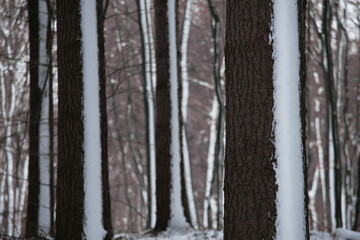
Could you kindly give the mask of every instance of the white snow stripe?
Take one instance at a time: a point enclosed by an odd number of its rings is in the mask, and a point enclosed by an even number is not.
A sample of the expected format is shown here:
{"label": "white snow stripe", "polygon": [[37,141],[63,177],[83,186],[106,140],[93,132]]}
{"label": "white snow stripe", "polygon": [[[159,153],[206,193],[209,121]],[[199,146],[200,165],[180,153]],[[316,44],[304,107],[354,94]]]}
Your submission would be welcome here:
{"label": "white snow stripe", "polygon": [[153,39],[152,34],[150,13],[148,8],[150,3],[144,0],[140,0],[140,17],[141,23],[143,27],[143,31],[145,59],[142,60],[145,61],[145,80],[146,84],[145,88],[148,105],[148,114],[149,120],[148,124],[149,134],[149,150],[150,156],[149,163],[149,170],[150,174],[149,178],[151,202],[151,206],[149,215],[151,220],[150,226],[151,228],[155,227],[156,219],[156,161],[155,134],[155,123],[154,104],[153,85],[152,81],[156,81],[156,77],[152,71],[154,58],[153,53]]}
{"label": "white snow stripe", "polygon": [[181,59],[180,64],[181,70],[182,90],[181,109],[183,121],[182,132],[183,159],[184,166],[185,184],[187,199],[189,208],[189,212],[192,225],[196,230],[198,227],[198,222],[197,218],[195,202],[194,197],[194,193],[192,185],[191,166],[189,149],[186,135],[185,126],[187,122],[188,109],[189,91],[188,66],[188,44],[190,32],[191,22],[192,17],[193,13],[193,0],[187,0],[184,20],[183,25],[183,31],[181,43]]}
{"label": "white snow stripe", "polygon": [[180,149],[179,126],[179,117],[178,110],[179,106],[178,99],[178,88],[177,65],[176,31],[176,21],[175,4],[175,0],[168,0],[167,4],[168,10],[167,14],[169,23],[169,49],[170,71],[170,90],[171,112],[171,146],[170,150],[171,154],[171,177],[172,175],[171,184],[171,194],[170,198],[171,202],[170,210],[171,214],[170,223],[169,222],[170,227],[187,227],[188,225],[185,218],[182,204],[181,199],[181,191],[180,158]]}
{"label": "white snow stripe", "polygon": [[101,174],[101,150],[100,127],[99,85],[98,47],[97,28],[96,0],[81,0],[81,19],[83,60],[84,104],[84,189],[85,193],[84,216],[85,216],[84,229],[85,238],[89,240],[96,240],[103,239],[106,233],[102,224],[102,197]]}
{"label": "white snow stripe", "polygon": [[295,0],[274,0],[274,54],[274,110],[275,132],[275,142],[277,163],[276,172],[276,181],[279,186],[277,196],[277,210],[278,216],[276,224],[277,235],[276,240],[285,240],[289,239],[296,240],[305,239],[306,234],[305,229],[304,194],[304,183],[302,153],[301,121],[300,120],[300,92],[299,92],[300,80],[299,74],[300,64],[297,1]]}

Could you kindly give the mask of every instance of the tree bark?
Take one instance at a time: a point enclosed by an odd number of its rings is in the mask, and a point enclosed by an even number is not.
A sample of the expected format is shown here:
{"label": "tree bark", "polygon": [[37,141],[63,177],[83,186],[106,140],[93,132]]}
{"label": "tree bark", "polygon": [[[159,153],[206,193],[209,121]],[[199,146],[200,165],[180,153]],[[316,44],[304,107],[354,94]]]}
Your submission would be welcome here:
{"label": "tree bark", "polygon": [[[78,239],[89,238],[88,234],[93,233],[93,227],[97,227],[97,235],[103,229],[107,232],[103,239],[111,239],[112,233],[108,173],[107,150],[107,122],[105,76],[104,49],[103,24],[103,14],[102,1],[93,2],[95,9],[89,10],[92,4],[86,5],[81,1],[62,1],[57,1],[58,31],[58,60],[59,82],[59,113],[58,136],[59,153],[58,162],[57,207],[56,230],[56,239]],[[85,11],[96,15],[96,26],[85,25],[86,15],[82,16]],[[95,50],[89,48],[94,35],[91,35],[91,27],[94,27],[97,41],[97,54],[92,56],[90,52]],[[100,199],[92,199],[93,195],[89,188],[90,183],[98,186],[94,186],[100,193]],[[99,98],[99,107],[89,106],[89,94]],[[94,73],[82,63],[84,61],[94,65],[99,68],[95,71],[99,76],[89,76]],[[85,213],[85,207],[89,208],[90,206],[94,207],[90,211],[100,212],[102,220],[96,219],[97,215],[90,215],[88,208]],[[90,149],[90,141],[92,148],[97,148],[93,152],[97,157],[89,155]],[[90,167],[99,164],[99,172],[94,172]],[[98,85],[98,95],[90,91]],[[95,225],[93,221],[99,222],[102,226]],[[96,181],[89,181],[93,177],[97,177]],[[91,123],[90,118],[94,119],[94,123]],[[99,176],[89,176],[99,173]],[[98,120],[99,125],[95,126]]]}
{"label": "tree bark", "polygon": [[299,42],[300,64],[299,77],[300,75],[300,113],[301,123],[302,153],[303,170],[304,182],[304,199],[305,227],[306,239],[310,239],[309,226],[309,214],[308,207],[309,203],[308,188],[308,165],[306,157],[306,138],[307,140],[306,131],[306,117],[307,113],[306,100],[306,91],[307,87],[306,85],[307,81],[306,70],[307,69],[306,64],[306,23],[305,25],[306,18],[306,14],[307,0],[297,0],[298,16],[298,24]]}
{"label": "tree bark", "polygon": [[[227,4],[226,41],[225,51],[227,84],[226,89],[227,96],[226,101],[226,127],[227,125],[225,168],[225,196],[224,239],[272,239],[293,234],[290,238],[309,239],[307,204],[307,176],[305,132],[305,122],[306,112],[305,101],[306,97],[305,86],[305,1],[297,0],[297,8],[291,2],[282,6],[286,1],[241,1],[229,0]],[[304,193],[297,196],[293,204],[289,197],[291,189],[283,181],[304,182],[303,189],[298,189]],[[299,43],[286,44],[286,39],[294,33],[293,29],[283,29],[283,20],[289,20],[289,26],[298,27]],[[290,110],[289,105],[283,104],[285,93],[298,94],[293,100],[298,100],[294,106],[299,108],[299,112]],[[294,121],[300,132],[294,131],[291,136],[285,136],[282,127],[289,131],[289,121]],[[286,140],[292,141],[294,159],[289,159],[290,153],[286,148]],[[296,166],[295,177],[287,175],[289,168],[289,161]],[[284,8],[298,15],[297,19],[290,17],[285,13]],[[293,207],[301,210],[297,211],[293,219],[288,218],[293,212],[287,210]],[[300,65],[295,56],[288,52],[297,50],[299,54]],[[290,73],[283,68],[298,69],[298,73]],[[289,232],[289,227],[297,233]],[[305,224],[299,229],[299,224]],[[290,100],[292,96],[285,96]],[[298,117],[295,122],[294,116]]]}
{"label": "tree bark", "polygon": [[25,237],[34,237],[38,236],[38,226],[39,204],[40,183],[39,156],[39,130],[40,120],[41,98],[41,90],[38,85],[39,77],[39,15],[38,17],[39,9],[39,4],[38,0],[29,0],[28,3],[29,29],[30,53],[30,115],[29,138],[29,175],[28,198],[26,228]]}
{"label": "tree bark", "polygon": [[103,8],[103,0],[96,0],[97,24],[98,48],[99,79],[100,91],[99,90],[100,104],[100,120],[101,142],[101,171],[102,193],[102,220],[104,228],[107,233],[104,239],[108,240],[112,238],[113,232],[111,220],[111,206],[110,199],[109,178],[108,155],[108,140],[107,117],[106,88],[105,60],[104,37],[104,20],[105,18]]}
{"label": "tree bark", "polygon": [[155,23],[156,29],[155,34],[156,40],[155,45],[157,68],[156,101],[156,130],[155,134],[156,144],[156,188],[157,216],[155,228],[155,231],[161,231],[166,229],[170,218],[170,183],[171,179],[170,158],[170,147],[169,143],[171,138],[169,129],[170,121],[170,85],[169,80],[170,76],[169,69],[169,55],[168,28],[167,7],[167,1],[159,0],[155,0],[154,4],[155,12]]}
{"label": "tree bark", "polygon": [[[178,64],[178,49],[176,41],[176,18],[177,0],[171,0],[166,1],[160,0],[156,0],[154,5],[155,9],[156,43],[157,82],[156,87],[156,131],[155,135],[156,143],[156,181],[157,219],[154,231],[156,232],[165,230],[170,223],[174,227],[182,227],[186,225],[185,218],[185,213],[183,207],[184,193],[181,181],[181,155],[180,151],[181,135],[181,113],[179,105],[179,89],[180,85],[178,75],[179,75]],[[169,27],[172,22],[174,28]]]}
{"label": "tree bark", "polygon": [[59,0],[57,3],[57,21],[58,63],[58,96],[59,100],[58,105],[58,162],[57,185],[56,233],[56,239],[82,239],[83,235],[84,209],[84,152],[83,148],[84,138],[83,105],[83,88],[81,47],[82,49],[81,36],[80,1],[69,1]]}
{"label": "tree bark", "polygon": [[336,99],[334,85],[333,63],[332,58],[332,51],[330,39],[331,39],[331,31],[332,15],[331,6],[329,0],[323,0],[323,19],[322,25],[324,37],[324,49],[326,61],[326,71],[325,75],[327,99],[328,102],[330,123],[329,128],[331,129],[330,133],[333,141],[329,144],[332,144],[334,157],[334,179],[335,211],[336,228],[342,227],[341,198],[341,164],[339,148],[340,147],[339,140],[338,126],[337,111],[335,103],[336,103]]}
{"label": "tree bark", "polygon": [[225,196],[224,239],[274,239],[276,232],[275,223],[277,215],[276,210],[276,198],[277,186],[275,182],[275,172],[272,164],[276,164],[273,127],[273,110],[274,105],[273,92],[273,70],[272,45],[268,43],[271,32],[272,0],[258,1],[247,0],[243,1],[227,0],[226,38],[225,54],[226,64],[226,115],[227,134],[226,139],[225,178],[224,186]]}

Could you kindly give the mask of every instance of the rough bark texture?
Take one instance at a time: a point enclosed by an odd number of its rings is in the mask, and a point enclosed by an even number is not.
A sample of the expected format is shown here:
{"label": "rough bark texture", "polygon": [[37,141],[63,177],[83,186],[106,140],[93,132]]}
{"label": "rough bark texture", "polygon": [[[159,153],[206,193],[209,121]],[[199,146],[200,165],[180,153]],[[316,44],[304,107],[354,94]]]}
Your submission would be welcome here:
{"label": "rough bark texture", "polygon": [[156,130],[155,134],[156,146],[156,188],[157,210],[157,218],[155,227],[155,231],[161,231],[167,228],[170,217],[170,189],[171,185],[170,150],[171,135],[170,126],[170,114],[171,110],[170,101],[170,76],[169,69],[170,65],[169,60],[168,18],[167,15],[167,1],[161,0],[155,0],[154,4],[155,12],[155,23],[156,29],[155,33],[156,43],[156,54],[157,70],[156,74],[157,78],[156,91]]}
{"label": "rough bark texture", "polygon": [[225,56],[226,62],[226,124],[227,128],[226,141],[225,174],[225,206],[224,229],[224,239],[232,240],[237,239],[273,239],[276,233],[275,223],[276,217],[276,198],[277,186],[275,182],[275,172],[272,165],[276,164],[275,149],[273,141],[273,69],[272,46],[269,39],[273,4],[271,0],[258,1],[250,0],[227,0],[226,38]]}
{"label": "rough bark texture", "polygon": [[59,99],[58,106],[58,160],[57,195],[56,224],[56,240],[71,239],[82,239],[83,233],[84,211],[84,154],[83,145],[84,141],[83,104],[83,89],[82,70],[81,41],[80,10],[80,1],[64,0],[57,0],[58,60],[58,95]]}
{"label": "rough bark texture", "polygon": [[40,182],[39,175],[39,129],[41,105],[41,90],[38,86],[39,76],[38,66],[39,60],[39,31],[38,0],[29,0],[28,3],[29,29],[30,51],[30,115],[29,138],[29,174],[28,199],[26,225],[26,230],[25,237],[36,237],[38,234],[38,225],[39,203]]}
{"label": "rough bark texture", "polygon": [[104,27],[104,21],[103,0],[96,0],[97,8],[97,21],[98,43],[98,53],[99,69],[100,93],[99,91],[100,100],[101,134],[101,141],[102,181],[102,194],[103,220],[103,224],[104,228],[107,232],[105,239],[111,239],[113,233],[111,221],[111,212],[110,197],[109,182],[108,159],[108,145],[107,116],[106,93],[106,85],[104,45],[104,35],[103,31]]}
{"label": "rough bark texture", "polygon": [[304,206],[306,229],[306,239],[309,239],[310,236],[309,231],[309,220],[308,205],[309,201],[308,192],[308,170],[306,156],[306,116],[307,112],[306,105],[306,50],[305,52],[306,46],[305,38],[306,30],[305,24],[306,16],[306,0],[298,0],[298,17],[299,39],[300,65],[300,73],[299,71],[300,79],[300,110],[302,133],[302,138],[303,160],[304,186],[304,191],[305,201]]}

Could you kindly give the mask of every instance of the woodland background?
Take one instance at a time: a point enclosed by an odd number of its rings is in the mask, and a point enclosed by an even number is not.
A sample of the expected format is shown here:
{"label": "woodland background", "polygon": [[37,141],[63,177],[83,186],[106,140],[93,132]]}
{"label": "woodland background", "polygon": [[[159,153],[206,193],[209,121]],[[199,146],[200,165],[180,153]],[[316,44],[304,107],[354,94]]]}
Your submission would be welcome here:
{"label": "woodland background", "polygon": [[[307,146],[310,225],[312,230],[331,231],[337,227],[336,219],[340,218],[345,228],[359,230],[360,196],[359,180],[360,176],[360,123],[359,119],[360,101],[360,0],[312,0],[308,2],[307,19]],[[129,0],[104,0],[106,16],[104,29],[107,85],[109,169],[113,232],[140,232],[149,226],[147,194],[148,188],[148,165],[146,150],[146,118],[144,102],[143,66],[144,62],[141,38],[139,1]],[[222,203],[221,189],[222,156],[214,156],[215,152],[209,144],[212,140],[211,131],[216,131],[217,108],[214,104],[215,88],[215,58],[220,64],[220,73],[224,70],[225,0],[184,0],[180,0],[178,20],[180,25],[179,42],[182,42],[186,4],[191,1],[191,23],[187,49],[180,49],[183,55],[187,51],[188,61],[189,97],[186,130],[191,162],[191,178],[196,208],[197,225],[199,229],[209,228],[222,229],[221,207]],[[28,29],[26,0],[0,0],[0,190],[0,234],[19,235],[23,233],[26,214],[28,167],[29,78],[29,60]],[[54,131],[53,173],[56,173],[57,97],[56,36],[56,19],[52,19],[52,30],[54,34],[53,49],[53,87]],[[219,21],[219,41],[214,41],[215,21]],[[146,1],[151,4],[145,8],[153,24],[153,9],[150,1]],[[335,179],[334,171],[336,165],[342,174]],[[221,74],[220,88],[224,88],[226,80]],[[336,181],[341,187],[341,192],[335,192]],[[332,87],[334,95],[329,93]],[[330,78],[334,80],[329,86]],[[156,26],[152,25],[152,32]]]}

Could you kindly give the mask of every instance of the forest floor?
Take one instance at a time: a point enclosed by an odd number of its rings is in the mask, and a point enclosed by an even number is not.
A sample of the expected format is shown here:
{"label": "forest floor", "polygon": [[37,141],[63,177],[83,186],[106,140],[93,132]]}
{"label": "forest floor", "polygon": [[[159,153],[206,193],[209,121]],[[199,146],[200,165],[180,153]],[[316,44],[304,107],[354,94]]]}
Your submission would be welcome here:
{"label": "forest floor", "polygon": [[[139,239],[146,240],[223,240],[223,235],[222,231],[209,230],[207,231],[198,231],[190,229],[186,229],[180,230],[171,229],[161,233],[156,236],[151,236],[151,234],[147,233],[128,234],[128,233],[114,235],[114,240],[135,240]],[[335,236],[329,233],[324,232],[310,231],[310,240],[338,240],[342,239]]]}

